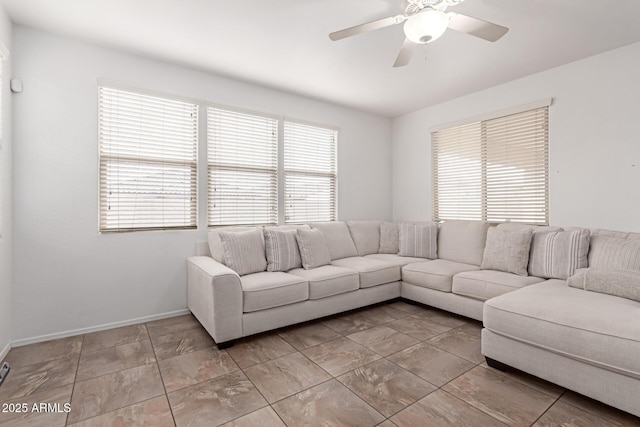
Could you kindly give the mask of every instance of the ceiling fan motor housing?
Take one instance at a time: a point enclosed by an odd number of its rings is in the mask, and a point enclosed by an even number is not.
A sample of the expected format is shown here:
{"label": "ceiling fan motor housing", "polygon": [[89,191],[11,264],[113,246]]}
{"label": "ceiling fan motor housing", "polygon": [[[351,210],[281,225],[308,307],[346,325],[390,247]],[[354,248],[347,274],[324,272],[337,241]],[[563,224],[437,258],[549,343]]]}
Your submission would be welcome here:
{"label": "ceiling fan motor housing", "polygon": [[433,41],[439,38],[445,31],[449,23],[449,15],[441,11],[429,9],[416,14],[408,18],[404,25],[404,31],[407,38],[411,41],[418,44],[425,44]]}

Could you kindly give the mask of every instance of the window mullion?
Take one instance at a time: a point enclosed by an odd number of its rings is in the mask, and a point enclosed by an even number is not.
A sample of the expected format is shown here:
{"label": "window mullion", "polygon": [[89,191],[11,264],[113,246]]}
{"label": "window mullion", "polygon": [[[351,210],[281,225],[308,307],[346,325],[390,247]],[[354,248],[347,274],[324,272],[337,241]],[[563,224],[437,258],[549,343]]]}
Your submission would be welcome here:
{"label": "window mullion", "polygon": [[481,124],[481,138],[480,142],[481,146],[481,220],[486,221],[488,217],[487,197],[488,193],[487,184],[488,186],[487,177],[487,141],[486,122],[483,121]]}
{"label": "window mullion", "polygon": [[284,167],[284,120],[279,120],[278,123],[277,157],[277,209],[278,215],[277,220],[278,224],[285,224],[285,175],[286,173]]}

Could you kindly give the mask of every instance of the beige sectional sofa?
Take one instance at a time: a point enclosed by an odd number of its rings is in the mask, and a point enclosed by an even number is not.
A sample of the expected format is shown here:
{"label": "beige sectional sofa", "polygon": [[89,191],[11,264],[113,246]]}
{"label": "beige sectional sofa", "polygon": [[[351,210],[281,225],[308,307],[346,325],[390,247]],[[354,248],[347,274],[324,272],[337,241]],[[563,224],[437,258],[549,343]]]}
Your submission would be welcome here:
{"label": "beige sectional sofa", "polygon": [[[411,242],[408,252],[422,252],[420,256],[403,256],[402,232],[397,225],[379,221],[354,221],[350,222],[313,223],[300,228],[320,230],[328,250],[327,264],[311,269],[295,268],[285,272],[263,271],[240,275],[226,265],[220,232],[245,232],[256,228],[236,227],[210,230],[208,244],[200,245],[199,255],[188,259],[188,306],[221,348],[232,344],[235,339],[400,297],[483,321],[482,351],[490,365],[499,369],[514,367],[640,416],[640,302],[567,286],[567,279],[576,269],[586,267],[590,233],[595,250],[589,253],[588,266],[640,270],[640,234],[607,232],[602,230],[569,229],[582,231],[559,237],[560,227],[529,227],[506,223],[491,230],[488,223],[477,221],[447,221],[437,225],[437,254],[432,247],[428,260],[416,240]],[[495,236],[515,236],[511,233],[531,233],[523,273],[514,274],[508,261],[506,267],[488,269],[487,256],[490,243],[495,247]]]}
{"label": "beige sectional sofa", "polygon": [[[391,237],[392,242],[381,241],[380,231],[383,221],[354,221],[350,222],[312,223],[310,227],[320,230],[327,244],[331,260],[330,264],[311,269],[296,268],[285,272],[262,271],[241,276],[225,265],[224,252],[220,238],[220,231],[240,233],[250,231],[254,227],[229,227],[210,230],[208,246],[201,249],[201,255],[188,258],[188,306],[221,348],[229,345],[234,339],[285,326],[401,297],[405,291],[417,301],[426,302],[431,291],[445,295],[445,303],[439,305],[439,298],[434,298],[432,305],[481,319],[482,302],[461,296],[452,296],[451,285],[453,275],[459,272],[479,270],[488,224],[480,222],[452,221],[441,225],[439,246],[452,253],[449,259],[432,260],[398,255],[399,235]],[[384,251],[393,253],[379,253],[381,246]],[[456,311],[456,306],[464,307]]]}

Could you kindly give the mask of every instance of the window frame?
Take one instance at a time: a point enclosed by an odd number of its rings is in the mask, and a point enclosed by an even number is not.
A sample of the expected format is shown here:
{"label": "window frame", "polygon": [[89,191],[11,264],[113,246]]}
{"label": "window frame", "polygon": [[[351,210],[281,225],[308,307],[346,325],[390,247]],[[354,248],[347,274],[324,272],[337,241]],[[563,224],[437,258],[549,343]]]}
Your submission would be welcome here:
{"label": "window frame", "polygon": [[[339,182],[338,159],[339,135],[340,131],[338,127],[286,117],[282,117],[282,140],[281,144],[282,156],[282,201],[283,209],[282,224],[298,224],[312,222],[336,221],[338,217],[338,186]],[[294,219],[290,221],[287,217],[287,184],[286,180],[288,173],[286,165],[286,123],[312,128],[317,128],[323,131],[331,132],[333,138],[330,157],[332,161],[330,172],[309,171],[305,172],[299,170],[294,173],[300,176],[304,175],[322,177],[328,178],[330,182],[330,188],[329,193],[333,195],[330,200],[331,205],[329,209],[330,214],[329,218],[324,218],[306,219],[302,221]],[[291,169],[288,174],[291,174]]]}
{"label": "window frame", "polygon": [[[279,201],[279,186],[278,182],[281,168],[279,160],[280,141],[281,135],[280,127],[281,117],[274,115],[255,111],[232,107],[211,103],[205,103],[205,117],[206,125],[204,130],[206,143],[205,151],[206,153],[206,193],[207,197],[206,210],[206,223],[208,228],[231,226],[278,225],[280,208]],[[276,132],[275,139],[275,169],[273,170],[275,181],[275,202],[272,206],[274,222],[234,222],[215,224],[211,223],[212,215],[211,209],[212,201],[210,197],[211,191],[210,187],[211,183],[210,174],[210,170],[213,166],[209,159],[210,147],[211,142],[209,132],[210,125],[209,109],[215,109],[227,112],[256,117],[269,120],[275,120],[275,128]],[[236,166],[236,168],[250,170],[251,168],[247,166]],[[265,172],[268,168],[264,168]]]}
{"label": "window frame", "polygon": [[[471,150],[480,150],[472,157],[459,159],[454,167],[449,166],[445,172],[455,172],[455,168],[461,168],[464,162],[479,162],[475,175],[481,174],[477,186],[480,190],[478,195],[470,194],[469,199],[479,198],[479,202],[464,202],[461,213],[467,212],[470,216],[480,213],[477,219],[497,223],[503,221],[495,219],[496,213],[506,213],[510,208],[505,208],[492,210],[488,204],[495,195],[496,186],[489,181],[499,184],[499,191],[508,187],[508,182],[504,177],[499,178],[500,173],[495,171],[501,167],[506,170],[512,168],[509,163],[503,164],[495,163],[491,166],[490,151],[496,148],[490,146],[491,142],[506,144],[504,138],[496,140],[487,135],[487,129],[502,121],[508,123],[510,119],[524,117],[528,114],[532,116],[529,123],[533,126],[537,122],[539,113],[543,116],[544,128],[541,135],[530,138],[536,145],[534,155],[528,154],[536,160],[529,163],[531,170],[524,169],[529,175],[533,170],[536,174],[533,180],[528,176],[526,182],[528,191],[538,195],[543,194],[543,202],[537,201],[535,209],[543,209],[542,216],[523,210],[513,217],[503,220],[534,225],[549,225],[549,108],[552,103],[552,97],[542,100],[469,119],[435,127],[430,129],[431,139],[432,174],[432,215],[434,220],[471,219],[463,215],[451,216],[443,215],[443,205],[439,199],[439,167],[439,154],[438,139],[448,132],[466,132],[467,136],[460,136],[456,141],[451,137],[445,142],[451,144],[456,142],[463,145],[458,148],[471,155]],[[523,144],[519,143],[513,147],[521,150]],[[473,148],[474,141],[478,146]],[[538,183],[533,185],[530,180]],[[490,177],[493,173],[495,180]],[[494,191],[489,190],[493,187]]]}
{"label": "window frame", "polygon": [[[97,154],[98,172],[98,231],[102,234],[121,233],[143,231],[174,230],[198,229],[199,205],[199,190],[198,179],[199,169],[200,120],[201,110],[201,101],[193,99],[160,92],[135,88],[106,80],[98,79],[97,84],[97,112],[98,150]],[[194,133],[193,147],[189,149],[193,154],[193,158],[189,160],[166,159],[150,157],[136,160],[142,164],[148,165],[159,164],[171,164],[177,168],[181,166],[189,168],[190,200],[188,215],[190,219],[189,224],[175,225],[164,224],[158,225],[106,228],[102,225],[106,222],[103,217],[103,157],[109,157],[102,154],[102,122],[101,93],[102,89],[125,92],[143,97],[149,97],[172,102],[191,104],[195,112],[195,116],[193,125]]]}

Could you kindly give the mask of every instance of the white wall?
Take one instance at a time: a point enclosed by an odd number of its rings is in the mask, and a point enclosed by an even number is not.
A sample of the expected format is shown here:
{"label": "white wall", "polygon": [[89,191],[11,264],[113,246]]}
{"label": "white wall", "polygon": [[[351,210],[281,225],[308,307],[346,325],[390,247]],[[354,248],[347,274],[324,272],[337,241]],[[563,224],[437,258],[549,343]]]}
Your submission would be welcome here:
{"label": "white wall", "polygon": [[640,42],[612,51],[498,86],[393,119],[393,220],[428,219],[432,217],[431,150],[429,131],[431,127],[512,107],[549,97],[554,97],[554,103],[550,108],[550,223],[556,225],[571,225],[640,232],[640,85],[637,80],[640,73]]}
{"label": "white wall", "polygon": [[[2,129],[2,149],[0,153],[0,279],[0,362],[8,350],[11,340],[11,311],[12,295],[11,290],[12,272],[11,246],[12,242],[11,223],[11,135],[11,93],[9,89],[9,82],[11,75],[11,58],[2,64],[2,97],[0,101],[2,105],[2,121],[0,125]],[[0,40],[7,49],[11,50],[12,25],[2,6],[0,6]]]}
{"label": "white wall", "polygon": [[[216,103],[339,126],[339,219],[391,218],[391,120],[341,107],[91,45],[18,26],[14,32],[14,75],[24,81],[24,92],[14,97],[14,285],[13,339],[23,343],[37,336],[55,334],[186,309],[186,258],[194,253],[196,242],[206,240],[206,227],[188,231],[142,232],[99,235],[98,230],[97,78],[103,78],[129,86],[204,100]],[[200,203],[204,207],[206,190],[201,184]],[[200,223],[205,224],[204,212],[201,208]]]}

